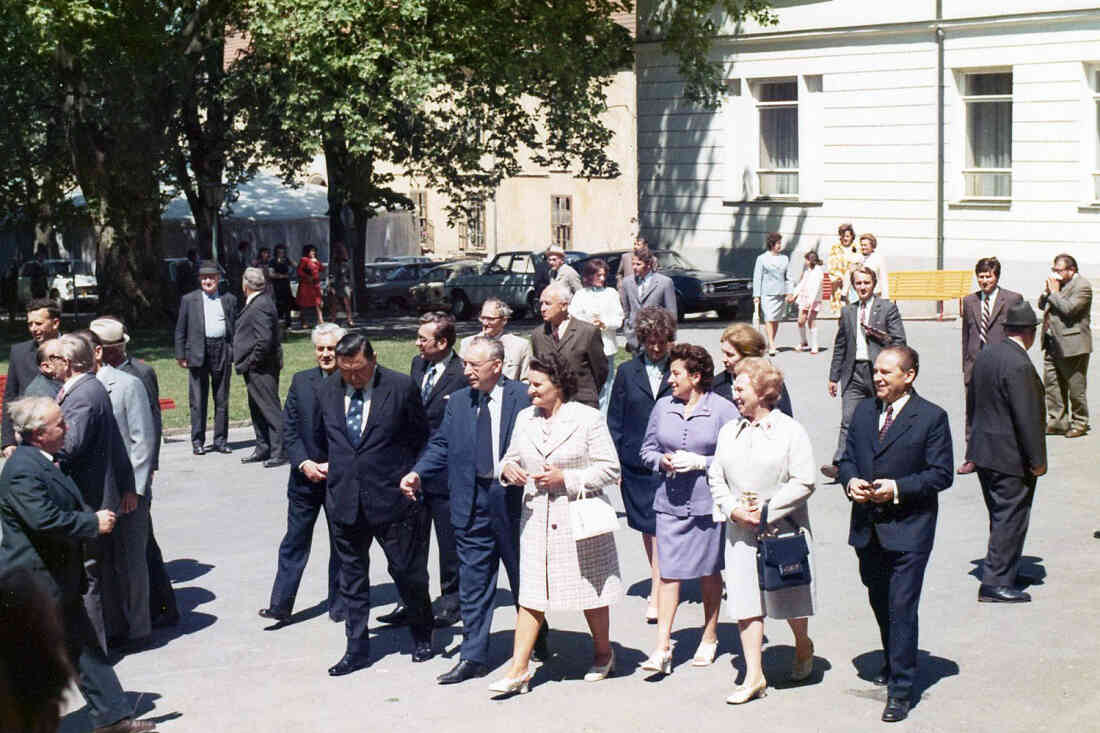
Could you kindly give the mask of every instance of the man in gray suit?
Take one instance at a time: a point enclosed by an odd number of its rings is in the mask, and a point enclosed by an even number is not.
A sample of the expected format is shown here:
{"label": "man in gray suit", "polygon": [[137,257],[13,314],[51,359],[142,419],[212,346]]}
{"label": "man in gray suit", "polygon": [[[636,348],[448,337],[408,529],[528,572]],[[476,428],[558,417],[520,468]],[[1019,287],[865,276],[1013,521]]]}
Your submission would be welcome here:
{"label": "man in gray suit", "polygon": [[[986,257],[979,260],[974,268],[979,290],[964,297],[962,305],[962,363],[965,393],[970,383],[973,366],[980,351],[1005,340],[1004,323],[1005,316],[1009,309],[1023,301],[1022,294],[999,287],[998,283],[1002,267],[996,257]],[[956,473],[967,474],[975,471],[975,464],[971,461],[967,451],[967,458],[959,467]],[[972,413],[968,401],[966,412],[966,441],[969,446],[972,422]]]}
{"label": "man in gray suit", "polygon": [[620,299],[623,307],[627,339],[627,349],[633,352],[639,346],[634,332],[638,315],[645,306],[663,307],[671,313],[675,319],[679,316],[674,282],[667,276],[656,272],[656,259],[644,244],[634,249],[631,263],[633,275],[619,282]]}
{"label": "man in gray suit", "polygon": [[546,250],[546,257],[550,270],[549,276],[552,283],[561,283],[573,294],[583,287],[580,277],[576,270],[566,263],[564,250],[556,245],[553,245]]}
{"label": "man in gray suit", "polygon": [[1086,376],[1092,345],[1090,326],[1092,291],[1090,282],[1079,274],[1075,258],[1065,253],[1056,256],[1044,291],[1037,302],[1044,311],[1043,323],[1044,379],[1046,395],[1046,434],[1064,434],[1068,439],[1083,436],[1089,427],[1086,393]]}
{"label": "man in gray suit", "polygon": [[884,347],[905,345],[905,331],[899,311],[894,303],[873,295],[877,277],[873,269],[862,267],[853,271],[850,276],[851,285],[859,298],[856,302],[843,307],[839,319],[830,368],[828,391],[830,397],[836,397],[839,390],[842,401],[842,415],[837,446],[832,463],[821,466],[822,474],[834,480],[838,474],[837,465],[845,450],[849,425],[857,405],[863,400],[875,396],[875,389],[872,379],[872,365]]}
{"label": "man in gray suit", "polygon": [[272,298],[265,293],[266,281],[262,268],[250,267],[245,270],[242,280],[245,302],[238,319],[233,341],[233,361],[237,372],[243,376],[246,385],[249,409],[256,438],[255,448],[252,454],[241,459],[242,463],[261,462],[269,468],[288,464],[282,441],[282,411],[278,394],[279,377],[283,362],[278,312]]}

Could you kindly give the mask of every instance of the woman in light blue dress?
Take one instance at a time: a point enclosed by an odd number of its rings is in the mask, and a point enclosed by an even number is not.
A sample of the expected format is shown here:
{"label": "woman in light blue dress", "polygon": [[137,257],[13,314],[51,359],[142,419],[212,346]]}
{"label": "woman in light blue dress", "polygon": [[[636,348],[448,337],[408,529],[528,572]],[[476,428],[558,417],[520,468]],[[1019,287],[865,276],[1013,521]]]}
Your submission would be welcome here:
{"label": "woman in light blue dress", "polygon": [[782,245],[781,235],[774,232],[767,236],[765,251],[756,259],[753,277],[753,288],[754,308],[760,308],[765,325],[765,333],[769,355],[776,355],[775,339],[779,322],[786,310],[786,297],[791,288],[788,278],[789,257],[781,253]]}

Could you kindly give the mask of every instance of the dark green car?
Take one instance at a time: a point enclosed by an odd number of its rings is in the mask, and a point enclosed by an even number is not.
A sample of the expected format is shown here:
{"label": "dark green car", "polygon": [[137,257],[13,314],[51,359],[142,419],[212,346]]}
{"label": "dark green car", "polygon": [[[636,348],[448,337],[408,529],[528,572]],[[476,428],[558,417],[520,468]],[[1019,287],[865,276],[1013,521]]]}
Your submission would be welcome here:
{"label": "dark green car", "polygon": [[[470,318],[480,311],[481,306],[489,297],[499,297],[512,308],[514,318],[519,319],[528,314],[538,314],[538,273],[546,268],[544,252],[511,251],[498,253],[478,271],[470,272],[453,277],[444,284],[444,291],[451,304],[451,310],[456,319],[462,320]],[[586,253],[569,250],[566,254],[566,261],[572,263],[584,257]]]}

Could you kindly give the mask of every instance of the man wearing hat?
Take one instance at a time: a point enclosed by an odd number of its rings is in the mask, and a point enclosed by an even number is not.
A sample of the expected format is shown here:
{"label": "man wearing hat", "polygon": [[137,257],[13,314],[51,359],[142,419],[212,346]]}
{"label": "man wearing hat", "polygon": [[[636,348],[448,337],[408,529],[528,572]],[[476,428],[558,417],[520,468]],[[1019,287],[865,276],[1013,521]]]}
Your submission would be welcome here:
{"label": "man wearing hat", "polygon": [[1004,322],[1005,340],[982,349],[975,360],[967,392],[968,411],[972,416],[969,456],[976,466],[990,520],[990,535],[978,597],[979,602],[1028,602],[1031,595],[1018,589],[1017,572],[1029,523],[1029,516],[1038,477],[1046,472],[1045,426],[1043,385],[1027,353],[1035,340],[1038,320],[1029,303],[1023,302],[1009,307]]}
{"label": "man wearing hat", "polygon": [[196,456],[205,453],[204,445],[208,402],[208,390],[212,389],[214,396],[214,423],[213,450],[227,454],[232,450],[227,446],[229,382],[233,360],[231,347],[234,335],[237,307],[237,298],[229,293],[218,296],[219,269],[213,261],[203,261],[199,267],[200,289],[183,295],[175,331],[175,355],[180,366],[189,369],[188,390],[193,451]]}
{"label": "man wearing hat", "polygon": [[551,245],[545,253],[550,270],[550,283],[561,283],[569,289],[570,294],[574,294],[583,287],[579,274],[569,265],[565,263],[565,251],[557,245]]}

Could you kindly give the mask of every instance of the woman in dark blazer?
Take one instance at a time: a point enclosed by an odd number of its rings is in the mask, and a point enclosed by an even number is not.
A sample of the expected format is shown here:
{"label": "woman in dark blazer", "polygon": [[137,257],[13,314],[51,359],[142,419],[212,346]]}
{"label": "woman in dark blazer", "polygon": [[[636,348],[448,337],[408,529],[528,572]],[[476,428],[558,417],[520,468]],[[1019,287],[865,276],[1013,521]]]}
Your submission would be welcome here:
{"label": "woman in dark blazer", "polygon": [[651,569],[651,590],[646,613],[647,623],[656,623],[658,618],[656,591],[661,580],[655,547],[656,521],[653,503],[656,490],[661,485],[663,477],[649,468],[642,460],[640,454],[644,430],[657,399],[668,394],[669,351],[676,336],[676,317],[661,306],[649,306],[639,312],[635,330],[639,345],[634,358],[620,366],[615,377],[609,401],[607,422],[619,456],[622,472],[621,492],[629,526],[642,533],[643,544]]}
{"label": "woman in dark blazer", "polygon": [[[762,335],[748,323],[738,322],[730,325],[723,332],[720,343],[725,371],[715,375],[712,390],[730,401],[734,400],[732,388],[738,364],[744,359],[754,357],[764,357],[765,341]],[[793,410],[788,392],[785,384],[783,384],[776,409],[793,418]]]}

